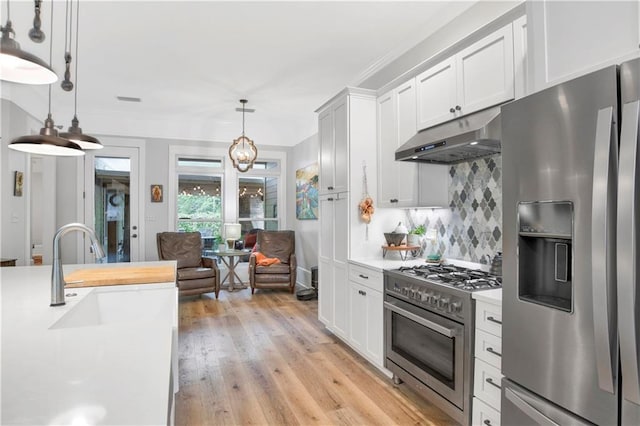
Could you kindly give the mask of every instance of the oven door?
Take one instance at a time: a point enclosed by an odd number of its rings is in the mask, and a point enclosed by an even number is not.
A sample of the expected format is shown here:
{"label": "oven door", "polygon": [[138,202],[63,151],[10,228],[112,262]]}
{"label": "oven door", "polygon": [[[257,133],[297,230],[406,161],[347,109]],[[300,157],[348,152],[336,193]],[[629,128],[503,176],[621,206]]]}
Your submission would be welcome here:
{"label": "oven door", "polygon": [[400,367],[458,407],[463,410],[464,365],[463,361],[464,353],[464,325],[431,312],[391,297],[384,302],[385,328],[385,357]]}

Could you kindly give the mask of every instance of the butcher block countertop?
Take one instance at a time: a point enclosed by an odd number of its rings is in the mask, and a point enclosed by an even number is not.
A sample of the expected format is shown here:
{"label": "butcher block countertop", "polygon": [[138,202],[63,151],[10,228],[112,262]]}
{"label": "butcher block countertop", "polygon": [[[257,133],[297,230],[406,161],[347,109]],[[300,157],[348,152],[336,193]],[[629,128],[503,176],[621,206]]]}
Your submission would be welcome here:
{"label": "butcher block countertop", "polygon": [[95,267],[78,269],[65,275],[66,288],[92,287],[118,285],[141,284],[167,282],[175,282],[175,267],[168,265],[162,265],[160,266],[125,266],[117,268],[109,267]]}

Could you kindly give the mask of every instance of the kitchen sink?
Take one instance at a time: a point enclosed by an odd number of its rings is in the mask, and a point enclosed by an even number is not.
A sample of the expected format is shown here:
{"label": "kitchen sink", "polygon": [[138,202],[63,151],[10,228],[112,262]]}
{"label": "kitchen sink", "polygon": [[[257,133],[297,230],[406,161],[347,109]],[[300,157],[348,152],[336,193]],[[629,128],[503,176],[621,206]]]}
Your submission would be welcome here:
{"label": "kitchen sink", "polygon": [[97,288],[92,291],[50,327],[50,329],[72,328],[122,323],[129,323],[155,321],[171,321],[175,315],[176,295],[172,289],[137,289],[121,290],[101,289]]}

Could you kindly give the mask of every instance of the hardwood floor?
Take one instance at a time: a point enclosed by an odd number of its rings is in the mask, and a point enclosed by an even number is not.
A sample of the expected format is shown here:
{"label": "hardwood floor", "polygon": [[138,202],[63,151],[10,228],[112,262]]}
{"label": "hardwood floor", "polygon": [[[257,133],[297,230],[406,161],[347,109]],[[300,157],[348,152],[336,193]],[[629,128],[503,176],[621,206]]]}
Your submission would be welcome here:
{"label": "hardwood floor", "polygon": [[233,292],[221,291],[219,301],[209,296],[181,298],[179,307],[180,317],[179,353],[180,390],[176,398],[176,425],[383,425],[445,425],[454,424],[449,417],[404,386],[394,388],[391,381],[328,331],[317,319],[317,301],[298,301],[294,295],[281,291],[257,290],[253,296],[249,289]]}

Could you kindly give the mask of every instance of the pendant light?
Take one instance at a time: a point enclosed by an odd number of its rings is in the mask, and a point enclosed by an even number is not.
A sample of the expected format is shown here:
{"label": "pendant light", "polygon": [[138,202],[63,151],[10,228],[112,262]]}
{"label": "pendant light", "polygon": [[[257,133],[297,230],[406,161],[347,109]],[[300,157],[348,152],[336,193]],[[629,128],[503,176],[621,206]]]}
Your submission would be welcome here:
{"label": "pendant light", "polygon": [[[85,154],[79,145],[66,139],[59,137],[52,118],[51,111],[51,85],[49,85],[48,92],[49,101],[48,102],[48,115],[44,122],[44,126],[40,131],[39,135],[32,135],[22,136],[15,139],[7,146],[13,150],[44,155],[65,156],[80,156]],[[50,54],[50,63],[52,59],[53,33],[53,3],[52,1],[51,17]]]}
{"label": "pendant light", "polygon": [[34,0],[34,13],[33,28],[28,32],[29,37],[33,42],[38,43],[42,43],[46,38],[44,33],[41,29],[41,17],[40,19],[41,6],[42,0]]}
{"label": "pendant light", "polygon": [[255,146],[253,141],[245,136],[245,105],[248,101],[245,99],[241,99],[240,101],[242,105],[242,135],[237,139],[235,139],[229,149],[229,155],[234,167],[240,172],[246,172],[253,167],[254,163],[257,158],[257,149]]}
{"label": "pendant light", "polygon": [[[4,27],[0,26],[0,30],[2,34],[0,41],[0,79],[12,82],[26,84],[50,84],[57,81],[58,77],[54,72],[51,67],[38,57],[21,49],[19,43],[14,40],[15,35],[10,18],[10,1],[7,0],[7,22]],[[53,9],[53,0],[52,2],[52,11]]]}
{"label": "pendant light", "polygon": [[[74,116],[72,120],[72,125],[68,128],[68,132],[60,133],[60,136],[69,140],[77,144],[84,150],[91,149],[101,149],[103,146],[98,139],[92,136],[84,134],[79,126],[79,121],[77,117],[77,105],[78,83],[78,55],[79,33],[79,7],[80,3],[79,0],[77,2],[76,23],[75,68],[75,82],[76,80],[74,96]],[[65,81],[69,78],[65,73]],[[73,83],[69,82],[73,86]]]}

